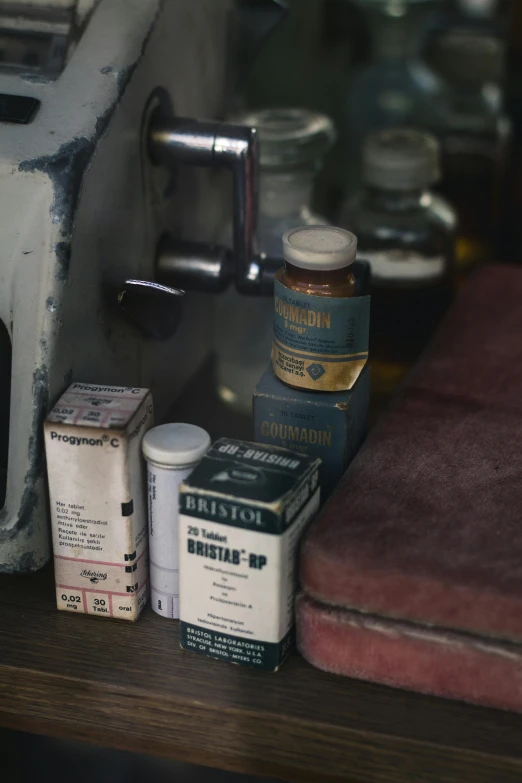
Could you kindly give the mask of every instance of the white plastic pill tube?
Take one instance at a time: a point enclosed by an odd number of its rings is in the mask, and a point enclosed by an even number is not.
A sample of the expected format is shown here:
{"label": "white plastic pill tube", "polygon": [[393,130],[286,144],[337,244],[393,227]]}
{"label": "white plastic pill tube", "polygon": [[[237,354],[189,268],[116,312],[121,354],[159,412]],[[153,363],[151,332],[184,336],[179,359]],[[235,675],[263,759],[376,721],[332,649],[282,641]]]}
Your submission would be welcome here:
{"label": "white plastic pill tube", "polygon": [[158,615],[172,619],[179,619],[179,486],[190,474],[210,447],[211,443],[210,437],[206,431],[196,426],[187,424],[165,424],[150,430],[143,441],[143,451],[148,467],[148,503],[151,606]]}

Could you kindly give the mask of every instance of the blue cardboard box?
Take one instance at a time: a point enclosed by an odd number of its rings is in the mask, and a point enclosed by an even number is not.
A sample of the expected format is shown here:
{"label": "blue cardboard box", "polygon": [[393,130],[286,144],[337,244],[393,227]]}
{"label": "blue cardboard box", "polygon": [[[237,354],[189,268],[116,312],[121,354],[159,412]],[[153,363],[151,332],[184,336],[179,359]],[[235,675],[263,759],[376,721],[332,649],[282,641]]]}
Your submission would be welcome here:
{"label": "blue cardboard box", "polygon": [[370,369],[366,366],[352,389],[341,392],[313,392],[291,388],[280,381],[269,366],[254,391],[254,418],[255,438],[257,442],[283,447],[321,459],[321,496],[323,500],[332,492],[360,447],[366,434],[370,387]]}

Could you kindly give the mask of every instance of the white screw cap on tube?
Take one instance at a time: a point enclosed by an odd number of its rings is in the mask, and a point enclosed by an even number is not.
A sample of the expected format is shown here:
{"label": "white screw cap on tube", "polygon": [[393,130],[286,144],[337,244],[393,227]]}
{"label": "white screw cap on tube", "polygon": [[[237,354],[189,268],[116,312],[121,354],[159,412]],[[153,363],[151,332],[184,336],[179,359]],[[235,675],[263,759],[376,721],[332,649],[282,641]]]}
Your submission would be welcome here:
{"label": "white screw cap on tube", "polygon": [[357,249],[357,237],[352,233],[341,228],[330,226],[306,226],[288,231],[283,237],[283,257],[290,264],[305,269],[319,271],[328,271],[337,270],[348,266],[355,261]]}
{"label": "white screw cap on tube", "polygon": [[172,423],[158,426],[150,430],[145,436],[142,442],[142,450],[146,460],[163,467],[179,467],[199,462],[211,446],[211,438],[205,430],[195,425],[180,423]]}

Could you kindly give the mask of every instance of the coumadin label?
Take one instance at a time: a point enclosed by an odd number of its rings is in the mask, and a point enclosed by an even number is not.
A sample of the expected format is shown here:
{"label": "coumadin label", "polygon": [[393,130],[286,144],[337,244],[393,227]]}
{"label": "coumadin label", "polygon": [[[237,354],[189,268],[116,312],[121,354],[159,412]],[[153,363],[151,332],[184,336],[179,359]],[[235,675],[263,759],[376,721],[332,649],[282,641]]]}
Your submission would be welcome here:
{"label": "coumadin label", "polygon": [[292,386],[320,391],[341,391],[351,389],[359,376],[368,358],[369,326],[369,297],[344,298],[316,296],[294,292],[276,280],[274,302],[274,335],[272,359],[275,374],[284,382]]}
{"label": "coumadin label", "polygon": [[296,426],[265,420],[260,424],[261,435],[265,438],[271,438],[277,442],[295,444],[317,445],[329,448],[332,446],[332,431],[320,430],[306,427]]}
{"label": "coumadin label", "polygon": [[276,671],[292,646],[294,621],[293,612],[296,572],[296,549],[302,533],[319,507],[318,472],[314,471],[295,491],[281,510],[281,521],[276,525],[259,530],[260,510],[239,501],[227,504],[219,503],[210,497],[199,497],[196,504],[194,494],[187,488],[180,498],[180,644],[185,649],[215,658],[264,670]]}

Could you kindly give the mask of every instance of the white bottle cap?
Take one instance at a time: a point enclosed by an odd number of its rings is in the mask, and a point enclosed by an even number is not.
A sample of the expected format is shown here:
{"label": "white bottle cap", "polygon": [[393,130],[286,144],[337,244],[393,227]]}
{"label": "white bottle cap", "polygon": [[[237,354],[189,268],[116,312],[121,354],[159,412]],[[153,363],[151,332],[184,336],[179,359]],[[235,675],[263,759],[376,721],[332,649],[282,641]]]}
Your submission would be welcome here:
{"label": "white bottle cap", "polygon": [[319,271],[328,271],[340,269],[353,263],[356,257],[357,245],[357,237],[352,233],[346,230],[331,226],[306,226],[288,231],[283,237],[283,257],[289,263],[300,268]]}
{"label": "white bottle cap", "polygon": [[211,446],[211,438],[205,430],[195,425],[180,423],[171,423],[158,426],[148,431],[142,440],[142,449],[146,460],[163,467],[176,467],[187,466],[199,462]]}

